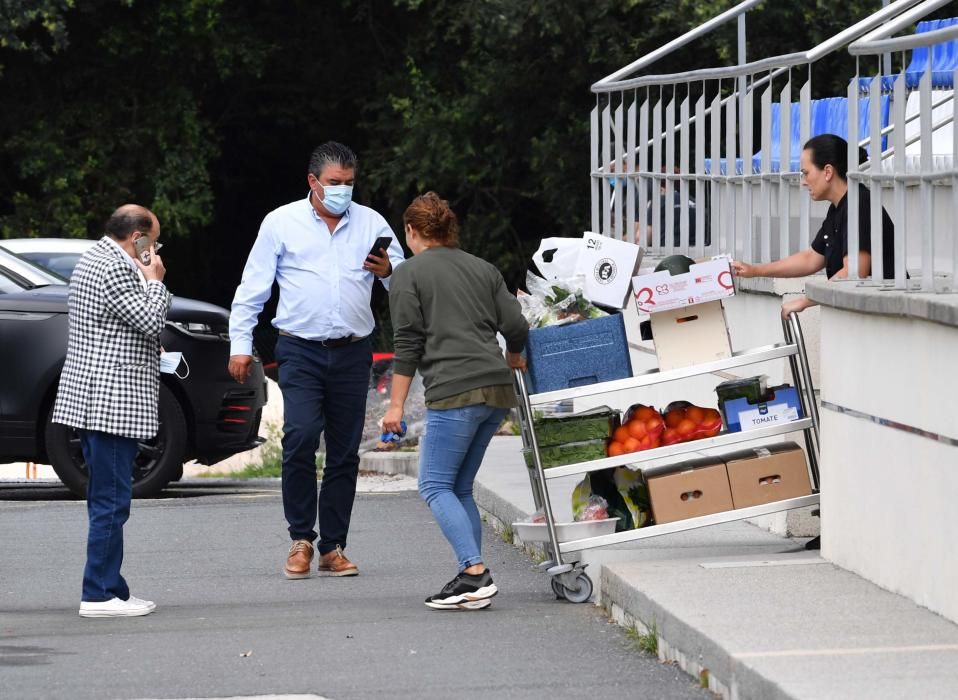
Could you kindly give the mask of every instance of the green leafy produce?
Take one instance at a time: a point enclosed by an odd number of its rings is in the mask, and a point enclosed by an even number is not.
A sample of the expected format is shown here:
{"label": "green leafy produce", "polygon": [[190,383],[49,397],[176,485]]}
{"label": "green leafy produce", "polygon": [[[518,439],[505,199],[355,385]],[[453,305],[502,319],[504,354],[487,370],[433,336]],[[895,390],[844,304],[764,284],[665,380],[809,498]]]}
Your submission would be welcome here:
{"label": "green leafy produce", "polygon": [[569,416],[555,417],[534,417],[534,424],[537,440],[540,447],[546,447],[560,445],[573,442],[578,442],[609,438],[612,432],[618,424],[618,412],[608,407],[598,407],[588,411]]}
{"label": "green leafy produce", "polygon": [[647,487],[641,472],[632,470],[623,466],[615,469],[613,479],[616,486],[632,516],[634,527],[638,528],[648,524],[651,519],[651,507]]}
{"label": "green leafy produce", "polygon": [[[540,448],[539,452],[541,461],[544,468],[554,467],[581,462],[589,461],[606,457],[606,439],[570,443],[556,446]],[[524,449],[523,452],[527,467],[535,466],[531,449]]]}

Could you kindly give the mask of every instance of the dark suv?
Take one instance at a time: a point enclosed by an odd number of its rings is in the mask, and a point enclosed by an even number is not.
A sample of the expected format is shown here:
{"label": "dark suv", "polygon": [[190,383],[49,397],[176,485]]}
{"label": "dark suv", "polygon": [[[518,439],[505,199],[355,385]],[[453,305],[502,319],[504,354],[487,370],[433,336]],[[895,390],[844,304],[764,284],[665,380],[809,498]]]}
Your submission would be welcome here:
{"label": "dark suv", "polygon": [[[255,361],[246,385],[237,384],[227,373],[229,350],[227,309],[199,301],[174,296],[161,342],[167,351],[182,352],[191,370],[185,379],[163,373],[159,399],[159,432],[154,439],[141,442],[134,468],[134,497],[151,496],[182,475],[183,461],[195,459],[208,465],[261,444],[258,431],[267,390],[261,362]],[[49,421],[65,355],[68,335],[67,289],[63,279],[0,248],[0,450],[0,462],[29,461],[51,464],[62,481],[78,496],[85,496],[87,473],[75,430]]]}

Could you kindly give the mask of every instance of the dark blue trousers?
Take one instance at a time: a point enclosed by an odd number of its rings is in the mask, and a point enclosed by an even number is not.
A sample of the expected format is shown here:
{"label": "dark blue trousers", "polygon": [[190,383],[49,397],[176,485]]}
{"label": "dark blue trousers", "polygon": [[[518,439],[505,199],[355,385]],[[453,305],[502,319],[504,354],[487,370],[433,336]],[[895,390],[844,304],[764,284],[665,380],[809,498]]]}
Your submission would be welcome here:
{"label": "dark blue trousers", "polygon": [[132,494],[132,481],[133,463],[138,450],[138,440],[98,431],[79,430],[82,452],[88,469],[87,504],[89,525],[87,547],[87,558],[84,572],[81,601],[102,602],[116,597],[126,601],[129,597],[129,587],[120,573],[123,557],[123,526],[129,518]]}
{"label": "dark blue trousers", "polygon": [[[316,540],[317,515],[319,527],[318,551],[323,555],[339,546],[345,548],[355,494],[359,462],[358,451],[364,429],[366,400],[371,368],[371,341],[367,339],[336,348],[324,348],[320,343],[280,334],[276,348],[280,385],[284,402],[284,419],[282,485],[284,508],[291,539]],[[316,452],[323,432],[326,440],[326,456],[321,488],[317,490]]]}

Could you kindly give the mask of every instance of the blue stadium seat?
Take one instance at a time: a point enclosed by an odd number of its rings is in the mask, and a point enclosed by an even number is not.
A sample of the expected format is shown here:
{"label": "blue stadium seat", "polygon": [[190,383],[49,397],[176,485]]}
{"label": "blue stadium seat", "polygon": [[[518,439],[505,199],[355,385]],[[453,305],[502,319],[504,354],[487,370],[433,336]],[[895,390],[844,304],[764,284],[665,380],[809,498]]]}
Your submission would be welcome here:
{"label": "blue stadium seat", "polygon": [[[932,88],[954,89],[954,71],[958,66],[958,39],[933,45],[931,53]],[[929,55],[928,47],[913,49],[910,62],[905,70],[906,86],[910,89],[917,88],[922,75],[928,67]],[[958,17],[938,20],[931,20],[920,22],[916,25],[916,34],[926,33],[958,24]],[[881,76],[881,92],[890,92],[898,74]],[[862,93],[868,93],[872,77],[859,77],[859,88]]]}
{"label": "blue stadium seat", "polygon": [[[832,97],[810,101],[810,135],[814,136],[825,133],[834,133],[844,138],[848,137],[847,97]],[[781,103],[771,103],[771,143],[770,172],[775,173],[781,172],[780,146],[781,140]],[[798,170],[802,144],[800,136],[800,103],[791,103],[790,143],[790,160],[788,171],[794,172]],[[863,139],[868,135],[870,125],[869,96],[860,98],[858,111],[859,125],[859,137]],[[880,112],[882,129],[888,125],[890,114],[890,95],[881,95]],[[754,173],[761,173],[761,149],[752,156],[752,168]],[[735,165],[736,174],[742,175],[744,171],[743,159],[738,158]],[[722,158],[719,163],[720,175],[727,175],[726,159]],[[705,173],[711,173],[711,159],[705,159]],[[882,149],[887,148],[887,135],[882,137]]]}

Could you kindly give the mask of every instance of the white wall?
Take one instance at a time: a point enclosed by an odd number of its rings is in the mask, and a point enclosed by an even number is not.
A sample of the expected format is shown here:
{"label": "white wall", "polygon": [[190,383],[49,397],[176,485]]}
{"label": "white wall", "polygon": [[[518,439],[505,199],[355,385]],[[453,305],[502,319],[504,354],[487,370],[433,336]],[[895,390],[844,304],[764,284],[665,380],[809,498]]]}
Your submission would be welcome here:
{"label": "white wall", "polygon": [[824,308],[822,312],[822,499],[822,553],[827,559],[958,622],[958,519],[954,500],[958,497],[958,447],[838,412],[827,407],[832,404],[958,440],[958,372],[955,367],[958,329],[923,321]]}

